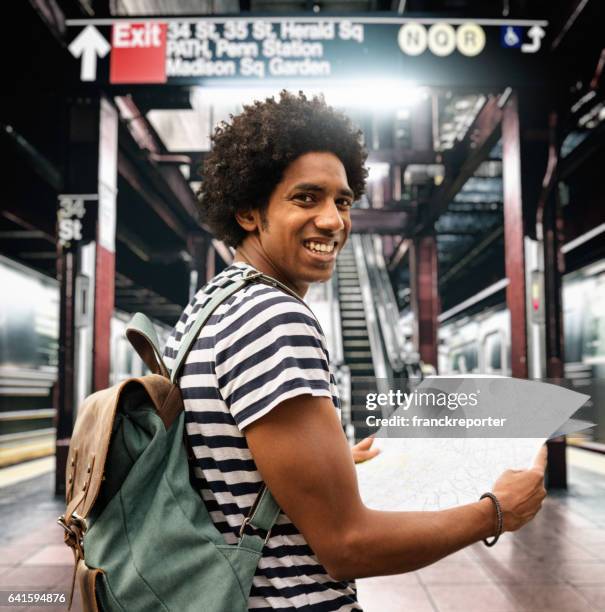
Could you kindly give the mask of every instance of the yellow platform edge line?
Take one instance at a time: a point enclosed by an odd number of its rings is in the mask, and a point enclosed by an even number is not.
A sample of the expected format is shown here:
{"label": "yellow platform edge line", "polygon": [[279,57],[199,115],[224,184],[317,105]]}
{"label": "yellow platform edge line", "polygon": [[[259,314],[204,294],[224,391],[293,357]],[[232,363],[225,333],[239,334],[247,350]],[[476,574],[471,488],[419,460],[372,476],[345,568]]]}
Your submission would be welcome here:
{"label": "yellow platform edge line", "polygon": [[22,481],[28,480],[49,472],[54,472],[55,468],[55,456],[50,456],[0,469],[0,488],[16,484]]}
{"label": "yellow platform edge line", "polygon": [[22,462],[43,457],[47,457],[55,454],[55,442],[52,440],[36,443],[28,444],[10,448],[0,449],[0,468],[11,466]]}

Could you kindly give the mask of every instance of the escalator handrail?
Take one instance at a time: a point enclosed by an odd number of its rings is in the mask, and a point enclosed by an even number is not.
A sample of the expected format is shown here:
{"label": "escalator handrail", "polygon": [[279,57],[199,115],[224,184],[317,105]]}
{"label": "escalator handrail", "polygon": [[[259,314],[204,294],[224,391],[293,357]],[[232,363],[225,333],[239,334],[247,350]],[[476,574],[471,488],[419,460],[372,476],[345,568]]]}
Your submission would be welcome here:
{"label": "escalator handrail", "polygon": [[[374,372],[376,378],[377,388],[380,393],[388,393],[388,371],[385,359],[385,353],[380,333],[379,325],[373,298],[372,291],[364,254],[362,242],[360,236],[354,235],[351,239],[352,246],[354,253],[365,315]],[[383,406],[382,411],[386,410]]]}
{"label": "escalator handrail", "polygon": [[327,285],[327,298],[330,305],[331,324],[333,337],[333,345],[334,355],[332,355],[332,362],[337,366],[344,363],[344,350],[342,332],[342,324],[341,320],[338,296],[338,271],[335,269],[330,282]]}
{"label": "escalator handrail", "polygon": [[363,237],[363,247],[366,254],[367,266],[373,293],[375,297],[376,308],[380,325],[380,328],[391,367],[394,372],[399,373],[403,371],[405,363],[405,350],[402,337],[397,333],[398,327],[399,314],[394,293],[387,272],[383,256],[375,237],[368,235]]}

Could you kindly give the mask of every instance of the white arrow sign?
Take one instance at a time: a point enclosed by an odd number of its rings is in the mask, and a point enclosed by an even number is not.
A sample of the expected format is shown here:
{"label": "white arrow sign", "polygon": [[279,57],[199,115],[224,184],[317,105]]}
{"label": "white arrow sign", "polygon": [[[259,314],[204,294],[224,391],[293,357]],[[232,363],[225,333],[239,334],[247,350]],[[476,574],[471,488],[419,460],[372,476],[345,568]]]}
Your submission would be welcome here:
{"label": "white arrow sign", "polygon": [[88,25],[71,43],[68,48],[74,57],[82,57],[81,66],[81,81],[96,81],[97,57],[105,57],[112,47],[93,25]]}
{"label": "white arrow sign", "polygon": [[535,53],[540,50],[541,44],[541,40],[545,35],[544,29],[539,26],[535,25],[530,28],[528,34],[529,38],[533,41],[530,43],[524,43],[521,47],[521,51],[524,53]]}

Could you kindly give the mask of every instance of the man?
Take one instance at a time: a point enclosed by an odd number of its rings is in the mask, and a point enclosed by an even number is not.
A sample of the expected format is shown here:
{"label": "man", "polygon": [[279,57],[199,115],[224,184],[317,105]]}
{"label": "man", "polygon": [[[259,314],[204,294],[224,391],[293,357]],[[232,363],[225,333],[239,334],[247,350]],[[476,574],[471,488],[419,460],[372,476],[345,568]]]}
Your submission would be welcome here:
{"label": "man", "polygon": [[[166,348],[167,365],[177,352],[181,336],[216,290],[253,268],[285,284],[295,295],[265,284],[250,284],[224,303],[207,322],[188,357],[180,382],[186,411],[188,437],[195,456],[194,469],[202,495],[214,521],[229,543],[236,543],[240,527],[264,481],[283,511],[269,536],[249,597],[249,609],[359,610],[352,578],[412,571],[497,532],[495,501],[489,498],[442,512],[380,512],[367,509],[359,499],[353,459],[339,420],[339,403],[323,332],[302,299],[311,283],[327,281],[333,273],[335,259],[351,231],[350,207],[364,192],[366,174],[360,133],[321,100],[282,92],[280,99],[254,103],[215,132],[213,150],[205,162],[200,201],[204,219],[218,237],[236,249],[235,262],[201,289],[182,315]],[[544,455],[532,470],[504,474],[492,489],[503,512],[503,530],[516,530],[538,513],[543,497]],[[354,451],[360,460],[373,455],[368,440]]]}

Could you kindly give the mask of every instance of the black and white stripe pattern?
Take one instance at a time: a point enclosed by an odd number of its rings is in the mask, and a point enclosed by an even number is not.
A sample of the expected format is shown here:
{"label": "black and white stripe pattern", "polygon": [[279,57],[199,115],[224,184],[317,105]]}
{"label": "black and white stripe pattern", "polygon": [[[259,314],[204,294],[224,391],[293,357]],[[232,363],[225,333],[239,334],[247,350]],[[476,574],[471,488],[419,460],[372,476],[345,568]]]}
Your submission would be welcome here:
{"label": "black and white stripe pattern", "polygon": [[[194,471],[203,498],[215,524],[230,544],[237,542],[237,533],[263,483],[241,430],[287,399],[304,394],[332,398],[336,410],[340,409],[336,384],[330,371],[325,339],[316,319],[305,305],[279,289],[255,282],[247,286],[223,303],[208,320],[188,355],[180,380],[186,413],[187,434],[195,457]],[[254,579],[249,601],[250,610],[307,610],[318,612],[341,610],[360,610],[353,584],[332,580],[300,533],[285,514],[281,512],[266,545]],[[167,343],[164,355],[167,366],[171,367],[183,337],[199,312],[218,288],[227,286],[251,267],[245,263],[235,263],[218,275],[197,293],[180,318]]]}

